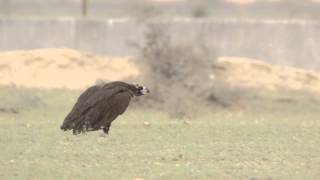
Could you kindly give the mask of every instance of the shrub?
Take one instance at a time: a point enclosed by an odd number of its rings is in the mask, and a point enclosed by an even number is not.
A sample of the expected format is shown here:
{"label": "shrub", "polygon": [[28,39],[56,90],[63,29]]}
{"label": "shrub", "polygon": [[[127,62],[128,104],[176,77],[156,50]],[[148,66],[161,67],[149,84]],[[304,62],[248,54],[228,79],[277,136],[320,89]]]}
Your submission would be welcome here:
{"label": "shrub", "polygon": [[160,24],[150,23],[147,26],[147,31],[145,34],[145,44],[139,48],[140,55],[137,59],[137,64],[139,64],[144,76],[144,81],[150,88],[152,92],[149,98],[149,105],[168,112],[172,115],[179,118],[184,117],[192,117],[194,116],[207,105],[214,95],[212,93],[213,86],[211,74],[216,57],[213,48],[209,48],[203,41],[196,41],[185,43],[176,42],[173,37],[166,32],[165,26]]}

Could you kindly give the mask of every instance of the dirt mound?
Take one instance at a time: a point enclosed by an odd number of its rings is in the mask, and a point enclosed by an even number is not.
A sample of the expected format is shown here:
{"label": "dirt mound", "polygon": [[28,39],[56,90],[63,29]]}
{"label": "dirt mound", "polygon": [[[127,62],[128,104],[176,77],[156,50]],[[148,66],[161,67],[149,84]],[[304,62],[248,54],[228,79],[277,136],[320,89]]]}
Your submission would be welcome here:
{"label": "dirt mound", "polygon": [[261,61],[244,58],[232,57],[220,57],[217,62],[219,66],[221,66],[220,70],[216,71],[216,76],[232,86],[239,86],[257,88],[264,88],[270,90],[284,89],[293,90],[305,90],[320,93],[320,74],[315,72],[305,70],[291,67],[287,67],[276,65],[269,64]]}
{"label": "dirt mound", "polygon": [[11,84],[26,87],[57,88],[80,89],[93,84],[98,80],[120,80],[128,77],[137,76],[138,72],[137,68],[133,64],[129,62],[128,58],[113,58],[97,56],[89,53],[84,53],[68,49],[39,49],[41,50],[19,51],[15,51],[0,53],[0,85],[6,85]]}
{"label": "dirt mound", "polygon": [[[54,88],[82,89],[93,84],[98,80],[120,80],[131,77],[136,77],[140,74],[138,69],[128,58],[115,58],[98,56],[91,54],[68,49],[39,49],[41,50],[19,51],[4,52],[0,53],[0,85],[15,85],[25,87]],[[217,68],[213,69],[210,79],[218,79],[231,86],[241,87],[264,88],[270,90],[282,89],[297,90],[306,90],[320,93],[320,74],[315,72],[300,69],[269,64],[261,61],[244,58],[234,57],[220,57],[217,62]]]}

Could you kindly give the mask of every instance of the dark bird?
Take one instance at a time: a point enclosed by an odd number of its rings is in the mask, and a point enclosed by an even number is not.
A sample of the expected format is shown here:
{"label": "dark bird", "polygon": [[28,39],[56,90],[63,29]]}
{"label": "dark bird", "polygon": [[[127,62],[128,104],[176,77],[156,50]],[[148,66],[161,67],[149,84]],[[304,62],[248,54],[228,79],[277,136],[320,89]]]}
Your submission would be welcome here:
{"label": "dark bird", "polygon": [[128,106],[131,99],[135,96],[140,96],[149,93],[149,89],[143,86],[125,83],[125,82],[116,81],[114,82],[92,86],[82,93],[71,111],[66,117],[61,127],[62,130],[72,130],[73,134],[77,134],[82,133],[89,131],[94,131],[102,129],[104,134],[108,134],[111,124],[119,115],[123,114]]}

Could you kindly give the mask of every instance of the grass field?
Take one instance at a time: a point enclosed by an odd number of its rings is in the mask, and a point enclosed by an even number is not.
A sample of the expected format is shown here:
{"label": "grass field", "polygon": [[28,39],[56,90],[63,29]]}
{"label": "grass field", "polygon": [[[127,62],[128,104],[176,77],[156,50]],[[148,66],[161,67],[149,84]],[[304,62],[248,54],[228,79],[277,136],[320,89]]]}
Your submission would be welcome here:
{"label": "grass field", "polygon": [[[61,131],[59,127],[75,100],[79,92],[71,92],[59,90],[45,91],[33,90],[23,91],[16,88],[0,88],[1,106],[9,108],[14,107],[19,107],[17,114],[5,112],[0,113],[0,179],[8,180],[31,179],[121,179],[128,180],[139,178],[146,180],[152,179],[184,179],[280,179],[320,179],[320,113],[314,105],[312,109],[306,106],[295,107],[280,105],[277,110],[253,111],[240,112],[219,110],[215,110],[200,117],[188,121],[169,118],[164,113],[130,107],[127,112],[113,123],[109,137],[105,138],[99,136],[100,132],[95,132],[84,135],[74,136],[70,133]],[[148,126],[143,122],[150,122]]]}

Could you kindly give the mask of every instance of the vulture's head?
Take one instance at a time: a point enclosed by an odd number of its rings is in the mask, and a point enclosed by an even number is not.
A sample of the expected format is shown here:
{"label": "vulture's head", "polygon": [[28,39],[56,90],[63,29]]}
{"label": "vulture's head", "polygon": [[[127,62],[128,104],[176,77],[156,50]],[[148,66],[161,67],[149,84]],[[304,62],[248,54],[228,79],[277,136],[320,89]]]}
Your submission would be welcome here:
{"label": "vulture's head", "polygon": [[139,96],[144,95],[150,93],[149,89],[144,86],[142,86],[138,84],[134,84],[133,92],[135,96]]}

